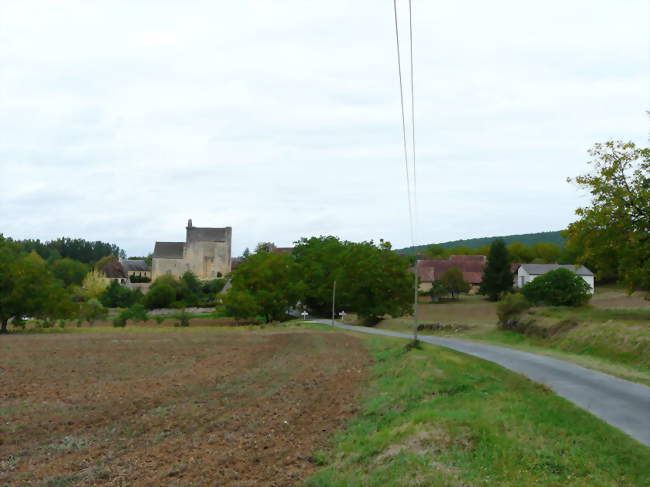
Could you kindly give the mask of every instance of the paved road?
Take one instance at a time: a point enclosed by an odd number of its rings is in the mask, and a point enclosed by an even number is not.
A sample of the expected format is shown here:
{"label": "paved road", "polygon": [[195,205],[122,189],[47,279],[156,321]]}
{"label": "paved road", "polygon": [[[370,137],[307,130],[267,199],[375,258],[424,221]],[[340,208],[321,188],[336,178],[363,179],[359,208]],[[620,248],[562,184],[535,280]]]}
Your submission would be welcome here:
{"label": "paved road", "polygon": [[[628,434],[642,443],[650,447],[650,387],[621,379],[559,360],[543,356],[502,347],[456,339],[425,336],[419,336],[421,341],[449,348],[494,362],[548,386],[558,394]],[[410,339],[413,335],[385,330],[347,325],[335,322],[336,327],[362,332]],[[313,320],[325,324],[331,324],[331,320]]]}

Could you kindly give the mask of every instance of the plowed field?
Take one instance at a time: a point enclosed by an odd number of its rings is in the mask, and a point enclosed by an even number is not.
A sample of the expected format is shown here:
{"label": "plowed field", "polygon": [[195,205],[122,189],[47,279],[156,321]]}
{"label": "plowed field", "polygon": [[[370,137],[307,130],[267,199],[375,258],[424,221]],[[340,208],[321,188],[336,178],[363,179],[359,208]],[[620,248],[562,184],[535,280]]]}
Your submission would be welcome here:
{"label": "plowed field", "polygon": [[177,329],[128,327],[122,330],[104,329],[85,332],[0,336],[0,485],[89,485],[133,486],[148,485],[281,486],[298,484],[317,469],[311,455],[356,411],[357,398],[370,358],[360,339],[343,334],[300,329],[262,330]]}

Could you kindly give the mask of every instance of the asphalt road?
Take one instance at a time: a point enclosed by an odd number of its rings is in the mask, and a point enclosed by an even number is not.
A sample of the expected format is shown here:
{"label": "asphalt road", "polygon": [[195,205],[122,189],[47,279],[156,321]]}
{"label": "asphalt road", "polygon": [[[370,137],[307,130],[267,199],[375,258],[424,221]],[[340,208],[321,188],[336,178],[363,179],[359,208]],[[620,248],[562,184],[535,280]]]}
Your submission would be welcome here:
{"label": "asphalt road", "polygon": [[[544,356],[503,347],[495,346],[458,339],[442,338],[420,335],[419,339],[424,342],[442,346],[491,361],[549,387],[562,397],[585,409],[613,426],[618,428],[647,446],[650,446],[650,387],[628,381],[566,362]],[[335,321],[337,327],[360,332],[410,339],[413,335],[385,330],[347,325]],[[325,324],[331,324],[331,320],[313,320]]]}

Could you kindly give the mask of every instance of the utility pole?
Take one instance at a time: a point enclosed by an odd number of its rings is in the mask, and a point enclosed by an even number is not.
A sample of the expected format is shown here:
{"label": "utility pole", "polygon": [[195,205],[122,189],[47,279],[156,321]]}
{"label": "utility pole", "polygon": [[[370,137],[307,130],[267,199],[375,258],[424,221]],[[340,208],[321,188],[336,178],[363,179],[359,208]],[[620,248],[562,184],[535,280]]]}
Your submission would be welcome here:
{"label": "utility pole", "polygon": [[416,261],[414,271],[414,292],[413,315],[413,337],[414,341],[418,341],[418,318],[417,314],[418,302],[418,278],[417,259]]}
{"label": "utility pole", "polygon": [[332,303],[332,317],[331,322],[332,326],[334,326],[335,314],[335,307],[336,287],[336,280],[334,280],[333,284]]}

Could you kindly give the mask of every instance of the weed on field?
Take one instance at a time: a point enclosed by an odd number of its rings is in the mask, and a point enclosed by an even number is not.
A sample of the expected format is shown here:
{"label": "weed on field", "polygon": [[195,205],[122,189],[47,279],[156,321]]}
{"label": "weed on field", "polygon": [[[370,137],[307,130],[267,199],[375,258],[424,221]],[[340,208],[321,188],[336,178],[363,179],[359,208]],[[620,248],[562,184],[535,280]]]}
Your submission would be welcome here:
{"label": "weed on field", "polygon": [[403,341],[395,341],[381,337],[368,337],[368,342],[376,362],[371,382],[360,413],[345,431],[338,434],[331,449],[318,451],[317,462],[324,467],[306,483],[312,487],[361,486],[513,486],[642,486],[649,486],[650,449],[556,395],[546,388],[493,364],[438,347],[425,346],[420,350],[405,350]]}

